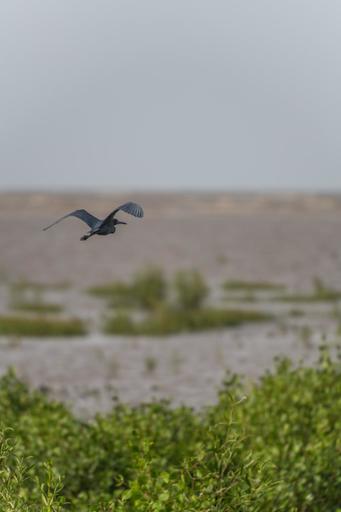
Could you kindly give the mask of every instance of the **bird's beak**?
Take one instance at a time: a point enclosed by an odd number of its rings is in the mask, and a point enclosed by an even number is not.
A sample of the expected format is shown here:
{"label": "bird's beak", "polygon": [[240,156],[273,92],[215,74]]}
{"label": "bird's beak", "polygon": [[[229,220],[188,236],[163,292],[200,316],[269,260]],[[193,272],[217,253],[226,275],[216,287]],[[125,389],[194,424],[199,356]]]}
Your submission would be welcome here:
{"label": "bird's beak", "polygon": [[118,224],[126,225],[127,223],[122,221],[118,221]]}

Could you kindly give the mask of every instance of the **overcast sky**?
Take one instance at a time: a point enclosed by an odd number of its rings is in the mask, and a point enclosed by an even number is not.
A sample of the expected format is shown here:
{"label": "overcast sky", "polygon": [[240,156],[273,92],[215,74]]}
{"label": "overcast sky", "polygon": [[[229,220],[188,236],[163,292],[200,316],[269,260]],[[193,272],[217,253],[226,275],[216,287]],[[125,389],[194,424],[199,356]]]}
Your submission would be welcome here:
{"label": "overcast sky", "polygon": [[130,189],[264,189],[341,189],[341,0],[0,0],[0,188],[61,189],[71,188]]}

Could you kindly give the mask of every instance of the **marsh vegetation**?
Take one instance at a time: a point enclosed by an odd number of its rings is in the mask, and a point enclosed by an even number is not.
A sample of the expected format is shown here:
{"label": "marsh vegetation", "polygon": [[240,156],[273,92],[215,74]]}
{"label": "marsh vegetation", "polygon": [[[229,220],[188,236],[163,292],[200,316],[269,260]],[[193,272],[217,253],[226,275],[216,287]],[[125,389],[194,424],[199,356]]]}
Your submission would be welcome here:
{"label": "marsh vegetation", "polygon": [[10,315],[0,315],[0,336],[8,336],[39,337],[58,337],[81,336],[85,335],[87,330],[83,321],[77,318],[61,319],[56,319],[44,317],[33,317]]}
{"label": "marsh vegetation", "polygon": [[[82,319],[60,314],[64,313],[63,294],[68,288],[67,283],[58,283],[48,284],[32,282],[25,280],[18,280],[12,283],[8,281],[7,286],[7,311],[3,311],[0,315],[0,336],[37,337],[59,337],[82,336],[88,332],[85,323]],[[58,295],[58,302],[46,299],[46,294],[52,292]]]}
{"label": "marsh vegetation", "polygon": [[63,307],[62,304],[54,302],[46,301],[45,297],[46,287],[39,285],[23,283],[15,283],[10,288],[10,296],[9,307],[14,310],[42,314],[48,314],[59,313],[63,311]]}
{"label": "marsh vegetation", "polygon": [[[101,322],[102,331],[107,334],[135,336],[163,336],[183,333],[236,327],[249,323],[284,320],[285,317],[298,320],[309,313],[304,305],[319,303],[331,304],[336,308],[341,295],[341,291],[327,286],[321,279],[315,278],[311,292],[296,292],[288,291],[286,286],[277,282],[236,279],[223,281],[222,288],[224,293],[220,302],[216,298],[212,302],[212,290],[201,273],[194,269],[180,270],[169,276],[158,266],[147,266],[134,274],[130,280],[115,280],[87,289],[89,296],[103,300],[104,309],[97,310],[104,312],[104,318]],[[69,285],[65,283],[46,284],[20,280],[8,285],[9,297],[8,306],[17,313],[3,315],[0,333],[27,336],[42,336],[60,332],[60,335],[86,334],[85,319],[68,318],[65,309],[64,293],[69,293]],[[274,304],[283,304],[283,308],[274,313]],[[231,303],[230,307],[222,306],[227,300]],[[303,304],[297,309],[296,303]]]}
{"label": "marsh vegetation", "polygon": [[[154,336],[174,334],[182,332],[192,332],[212,329],[234,327],[250,322],[268,321],[271,317],[268,313],[260,311],[240,309],[225,309],[208,305],[210,290],[202,275],[197,270],[178,271],[172,279],[167,279],[161,269],[157,267],[149,267],[134,276],[131,282],[116,281],[106,285],[90,288],[89,293],[106,299],[109,308],[115,308],[119,310],[107,318],[104,329],[107,334],[136,335]],[[131,309],[142,312],[138,320]]]}
{"label": "marsh vegetation", "polygon": [[313,283],[313,287],[312,291],[305,293],[296,293],[284,294],[284,295],[275,297],[275,300],[280,301],[286,302],[301,303],[317,303],[330,302],[334,303],[341,300],[341,291],[328,286],[319,278],[315,278]]}

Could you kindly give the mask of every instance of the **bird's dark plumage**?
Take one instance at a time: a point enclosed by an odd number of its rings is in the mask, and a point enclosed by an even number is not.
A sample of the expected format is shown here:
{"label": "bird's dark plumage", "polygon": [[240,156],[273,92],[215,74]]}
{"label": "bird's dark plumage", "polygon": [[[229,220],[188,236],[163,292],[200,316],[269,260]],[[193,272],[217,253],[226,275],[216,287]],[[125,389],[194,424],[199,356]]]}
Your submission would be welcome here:
{"label": "bird's dark plumage", "polygon": [[127,202],[122,205],[114,210],[104,219],[103,223],[104,223],[111,219],[120,211],[127,213],[136,217],[142,218],[144,214],[142,207],[136,203],[132,202]]}
{"label": "bird's dark plumage", "polygon": [[86,223],[90,228],[89,233],[80,239],[84,241],[95,234],[102,235],[107,235],[116,232],[116,225],[121,224],[127,224],[116,219],[115,215],[120,211],[127,213],[138,218],[142,218],[144,214],[142,207],[136,203],[132,202],[126,202],[114,210],[103,220],[99,219],[83,209],[77,210],[65,215],[43,229],[45,231],[68,217],[75,217]]}
{"label": "bird's dark plumage", "polygon": [[59,219],[43,229],[44,231],[50,228],[66,218],[73,216],[78,218],[83,221],[91,228],[93,228],[100,220],[88,212],[84,209],[79,209],[81,210],[76,210],[60,218]]}

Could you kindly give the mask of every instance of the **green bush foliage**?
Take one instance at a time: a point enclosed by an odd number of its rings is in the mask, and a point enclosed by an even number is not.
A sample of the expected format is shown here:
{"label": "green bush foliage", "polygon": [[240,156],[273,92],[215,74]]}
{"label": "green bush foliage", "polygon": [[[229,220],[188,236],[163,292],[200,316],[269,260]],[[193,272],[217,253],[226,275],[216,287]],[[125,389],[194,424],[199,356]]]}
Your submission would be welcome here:
{"label": "green bush foliage", "polygon": [[332,361],[325,350],[316,368],[294,367],[287,361],[278,362],[276,371],[268,374],[243,397],[245,390],[235,377],[226,382],[216,405],[198,413],[184,407],[174,409],[164,402],[134,408],[118,405],[111,413],[88,422],[79,421],[61,404],[48,401],[41,392],[30,392],[11,372],[0,379],[0,510],[22,512],[51,511],[108,511],[131,512],[154,511],[177,512],[253,512],[270,511],[327,512],[340,510],[341,496],[341,386],[340,361]]}

